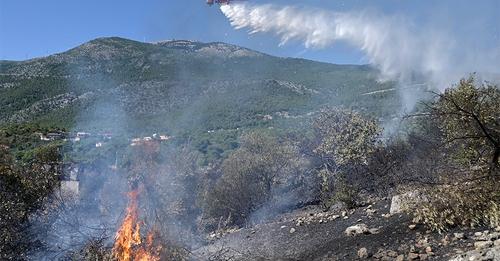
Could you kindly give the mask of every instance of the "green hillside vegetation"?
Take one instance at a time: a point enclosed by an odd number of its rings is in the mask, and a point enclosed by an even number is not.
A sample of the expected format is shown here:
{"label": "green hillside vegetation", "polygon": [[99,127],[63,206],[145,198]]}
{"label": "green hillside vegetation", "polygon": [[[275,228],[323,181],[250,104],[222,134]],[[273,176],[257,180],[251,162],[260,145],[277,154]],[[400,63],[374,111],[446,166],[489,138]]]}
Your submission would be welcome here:
{"label": "green hillside vegetation", "polygon": [[194,139],[194,144],[212,144],[223,142],[211,150],[226,150],[241,130],[266,127],[298,126],[326,104],[358,109],[379,118],[392,118],[401,107],[397,91],[376,93],[371,95],[362,94],[393,87],[393,83],[381,83],[377,81],[377,72],[368,66],[336,65],[305,60],[274,57],[243,48],[221,43],[204,43],[184,41],[172,41],[152,44],[137,42],[120,38],[103,38],[94,40],[63,53],[22,62],[0,61],[0,125],[31,123],[77,131],[108,131],[129,136],[166,132],[172,135]]}

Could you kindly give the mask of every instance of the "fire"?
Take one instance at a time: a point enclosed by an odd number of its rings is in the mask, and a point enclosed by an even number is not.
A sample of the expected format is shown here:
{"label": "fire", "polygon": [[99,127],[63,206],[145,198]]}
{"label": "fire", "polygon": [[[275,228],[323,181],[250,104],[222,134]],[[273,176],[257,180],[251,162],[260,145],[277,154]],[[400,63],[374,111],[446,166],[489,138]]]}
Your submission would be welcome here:
{"label": "fire", "polygon": [[116,260],[123,261],[155,261],[160,260],[159,255],[161,248],[159,247],[154,247],[155,230],[151,231],[148,235],[145,243],[142,242],[140,230],[141,226],[138,213],[138,202],[139,188],[128,193],[129,201],[126,211],[126,215],[116,235],[114,245],[112,251],[113,256]]}

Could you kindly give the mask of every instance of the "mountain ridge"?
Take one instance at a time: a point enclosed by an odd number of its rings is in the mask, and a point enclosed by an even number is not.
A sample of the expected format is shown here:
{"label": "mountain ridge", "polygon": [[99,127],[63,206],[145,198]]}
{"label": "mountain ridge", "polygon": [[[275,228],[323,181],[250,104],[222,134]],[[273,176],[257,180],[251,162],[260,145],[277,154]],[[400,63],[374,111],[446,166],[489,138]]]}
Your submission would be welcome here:
{"label": "mountain ridge", "polygon": [[[378,79],[378,71],[367,65],[339,65],[294,58],[276,57],[233,45],[221,43],[205,43],[182,40],[176,40],[157,43],[144,43],[117,37],[93,39],[70,50],[55,55],[18,62],[0,61],[0,125],[32,123],[76,130],[104,130],[124,133],[128,136],[142,133],[167,132],[175,135],[213,139],[225,139],[227,133],[206,135],[210,130],[246,130],[256,128],[292,129],[304,124],[308,119],[294,115],[311,115],[324,106],[341,106],[364,111],[373,116],[382,119],[391,118],[401,108],[397,90],[369,95],[361,95],[368,92],[393,88],[393,82],[380,83]],[[236,137],[238,133],[231,133],[232,137]]]}

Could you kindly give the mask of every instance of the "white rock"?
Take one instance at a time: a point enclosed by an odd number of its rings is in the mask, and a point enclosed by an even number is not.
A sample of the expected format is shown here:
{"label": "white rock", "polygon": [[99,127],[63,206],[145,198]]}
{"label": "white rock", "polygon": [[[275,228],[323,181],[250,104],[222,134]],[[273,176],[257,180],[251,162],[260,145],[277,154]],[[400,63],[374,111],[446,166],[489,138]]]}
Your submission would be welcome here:
{"label": "white rock", "polygon": [[359,224],[352,226],[348,227],[345,231],[345,235],[346,234],[350,236],[354,236],[355,235],[369,233],[369,230],[366,224]]}
{"label": "white rock", "polygon": [[391,202],[390,210],[390,214],[394,214],[403,212],[403,210],[408,208],[412,208],[426,200],[426,198],[421,192],[417,191],[410,191],[412,192],[407,192],[403,194],[393,196]]}
{"label": "white rock", "polygon": [[477,241],[474,243],[474,247],[478,250],[484,249],[493,246],[493,242],[489,241]]}
{"label": "white rock", "polygon": [[358,254],[358,258],[363,259],[369,258],[368,257],[368,250],[365,248],[360,248],[357,253]]}

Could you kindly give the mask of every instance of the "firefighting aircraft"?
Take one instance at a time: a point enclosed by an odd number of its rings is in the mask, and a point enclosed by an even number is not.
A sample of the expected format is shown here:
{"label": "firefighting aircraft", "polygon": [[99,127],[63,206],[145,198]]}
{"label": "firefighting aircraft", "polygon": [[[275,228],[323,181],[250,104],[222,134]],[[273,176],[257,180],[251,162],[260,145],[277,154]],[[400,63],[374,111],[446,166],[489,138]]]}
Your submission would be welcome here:
{"label": "firefighting aircraft", "polygon": [[236,0],[207,0],[207,4],[211,6],[215,3],[221,5],[225,5],[229,4],[234,1]]}

